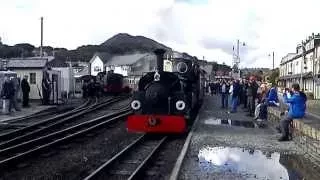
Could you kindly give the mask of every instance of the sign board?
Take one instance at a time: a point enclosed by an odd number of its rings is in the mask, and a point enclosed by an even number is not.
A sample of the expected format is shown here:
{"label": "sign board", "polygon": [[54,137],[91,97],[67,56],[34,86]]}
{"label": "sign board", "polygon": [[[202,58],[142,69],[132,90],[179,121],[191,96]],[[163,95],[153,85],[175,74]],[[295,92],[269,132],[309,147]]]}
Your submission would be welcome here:
{"label": "sign board", "polygon": [[172,62],[168,60],[164,60],[164,67],[163,67],[165,72],[173,72],[173,67]]}

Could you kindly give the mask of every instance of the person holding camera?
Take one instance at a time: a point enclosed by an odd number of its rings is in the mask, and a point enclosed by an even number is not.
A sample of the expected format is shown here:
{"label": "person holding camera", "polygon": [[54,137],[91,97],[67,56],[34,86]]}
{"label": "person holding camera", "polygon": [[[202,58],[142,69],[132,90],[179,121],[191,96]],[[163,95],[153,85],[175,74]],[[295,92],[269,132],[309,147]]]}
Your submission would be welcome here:
{"label": "person holding camera", "polygon": [[289,90],[284,90],[283,94],[284,102],[288,104],[289,104],[289,109],[288,113],[285,117],[285,118],[280,121],[280,130],[282,134],[281,139],[280,137],[279,141],[286,141],[290,140],[289,137],[289,126],[293,119],[298,119],[304,117],[306,109],[306,104],[307,98],[305,94],[301,90],[300,92],[300,88],[299,84],[293,84],[292,87],[292,92],[287,91]]}

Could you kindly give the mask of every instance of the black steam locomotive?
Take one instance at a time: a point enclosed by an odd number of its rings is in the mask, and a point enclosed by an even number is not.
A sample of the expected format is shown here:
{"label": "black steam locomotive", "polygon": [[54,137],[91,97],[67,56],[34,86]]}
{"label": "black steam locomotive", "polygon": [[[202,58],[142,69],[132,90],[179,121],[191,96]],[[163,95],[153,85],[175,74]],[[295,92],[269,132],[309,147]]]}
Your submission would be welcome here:
{"label": "black steam locomotive", "polygon": [[173,72],[167,72],[163,71],[163,65],[164,61],[163,58],[165,51],[161,49],[154,51],[157,56],[157,70],[154,72],[149,72],[140,79],[138,86],[138,91],[133,93],[133,99],[131,103],[131,108],[135,111],[133,115],[128,116],[127,123],[127,130],[131,132],[172,133],[179,133],[186,132],[190,124],[190,119],[193,112],[201,105],[204,94],[204,71],[198,67],[200,66],[195,59],[189,59],[179,58],[172,61],[172,66]]}

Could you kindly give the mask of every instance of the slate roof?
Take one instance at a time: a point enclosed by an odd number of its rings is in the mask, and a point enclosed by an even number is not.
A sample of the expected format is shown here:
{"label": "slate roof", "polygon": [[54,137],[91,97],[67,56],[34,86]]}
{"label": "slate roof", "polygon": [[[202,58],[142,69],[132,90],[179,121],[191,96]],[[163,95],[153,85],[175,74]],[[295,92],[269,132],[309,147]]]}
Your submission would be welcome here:
{"label": "slate roof", "polygon": [[7,67],[10,68],[41,68],[45,67],[48,61],[46,60],[48,59],[39,59],[35,60],[33,59],[9,59],[8,62]]}
{"label": "slate roof", "polygon": [[49,66],[52,67],[69,67],[69,64],[64,61],[65,60],[57,59],[58,58],[54,59],[46,64]]}
{"label": "slate roof", "polygon": [[133,54],[117,56],[112,57],[110,60],[105,63],[105,66],[116,65],[130,65],[136,62],[140,59],[151,54],[147,53],[144,53],[140,54],[140,53],[138,54]]}

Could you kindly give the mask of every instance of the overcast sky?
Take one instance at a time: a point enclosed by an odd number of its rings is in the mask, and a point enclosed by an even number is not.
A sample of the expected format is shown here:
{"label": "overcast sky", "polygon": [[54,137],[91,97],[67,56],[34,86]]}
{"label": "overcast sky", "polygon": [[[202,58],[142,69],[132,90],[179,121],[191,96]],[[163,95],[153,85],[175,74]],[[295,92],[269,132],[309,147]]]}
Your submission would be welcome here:
{"label": "overcast sky", "polygon": [[171,47],[176,50],[184,52],[213,61],[224,62],[231,65],[232,59],[232,46],[236,44],[237,39],[246,43],[246,47],[240,47],[241,67],[272,67],[272,59],[267,55],[275,50],[275,60],[277,67],[282,56],[295,51],[296,45],[312,33],[320,33],[320,25],[317,21],[320,0],[198,0],[0,0],[0,35],[4,43],[12,45],[18,43],[26,42],[39,46],[40,42],[40,17],[44,16],[44,45],[49,45],[55,47],[65,47],[69,49],[73,49],[81,45],[90,44],[100,44],[117,33],[124,32],[133,35],[142,35],[154,39]]}

